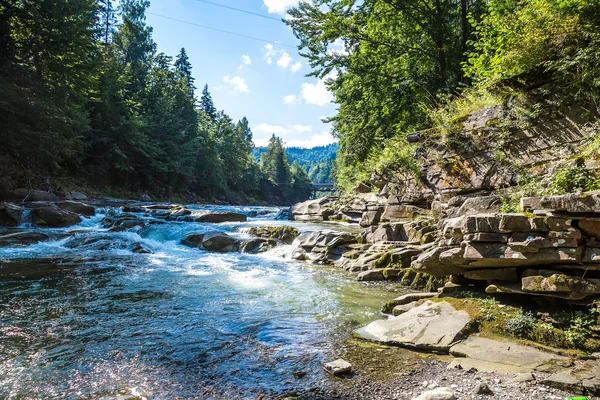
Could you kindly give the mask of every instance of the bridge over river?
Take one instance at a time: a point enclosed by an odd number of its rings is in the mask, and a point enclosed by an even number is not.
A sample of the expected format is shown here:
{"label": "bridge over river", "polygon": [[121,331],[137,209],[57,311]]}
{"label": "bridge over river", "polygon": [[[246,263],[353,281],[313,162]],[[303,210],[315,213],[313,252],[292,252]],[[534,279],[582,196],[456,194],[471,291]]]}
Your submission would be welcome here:
{"label": "bridge over river", "polygon": [[323,193],[326,192],[332,194],[335,192],[334,184],[332,183],[320,183],[318,184],[312,184],[312,186],[311,191],[312,189],[311,199],[315,199],[317,198],[319,193]]}

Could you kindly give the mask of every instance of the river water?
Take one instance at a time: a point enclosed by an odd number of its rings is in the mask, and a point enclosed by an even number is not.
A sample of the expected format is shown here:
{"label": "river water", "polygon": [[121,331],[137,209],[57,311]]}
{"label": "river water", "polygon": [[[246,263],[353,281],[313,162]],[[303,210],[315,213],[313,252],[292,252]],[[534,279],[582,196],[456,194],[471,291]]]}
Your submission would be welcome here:
{"label": "river water", "polygon": [[[75,226],[60,229],[36,228],[26,224],[19,229],[42,231],[53,236],[52,240],[28,246],[0,248],[0,399],[89,399],[256,398],[263,394],[267,398],[297,392],[309,397],[332,382],[320,368],[321,362],[336,359],[342,346],[355,328],[377,318],[381,304],[392,297],[386,286],[362,284],[332,268],[295,262],[287,258],[288,247],[282,246],[258,255],[232,253],[222,254],[181,246],[178,241],[188,232],[220,230],[241,238],[243,227],[283,224],[296,226],[301,231],[333,227],[273,220],[273,213],[248,219],[245,223],[210,224],[172,221],[119,232],[110,232],[100,224],[108,208],[98,207],[96,215]],[[253,211],[277,211],[273,209],[250,207],[211,207],[189,206],[198,213],[205,210],[236,211],[254,215]],[[102,234],[110,246],[72,245],[74,240]],[[150,254],[136,254],[122,244],[137,242],[153,250]],[[149,216],[138,214],[142,218],[153,220]]]}

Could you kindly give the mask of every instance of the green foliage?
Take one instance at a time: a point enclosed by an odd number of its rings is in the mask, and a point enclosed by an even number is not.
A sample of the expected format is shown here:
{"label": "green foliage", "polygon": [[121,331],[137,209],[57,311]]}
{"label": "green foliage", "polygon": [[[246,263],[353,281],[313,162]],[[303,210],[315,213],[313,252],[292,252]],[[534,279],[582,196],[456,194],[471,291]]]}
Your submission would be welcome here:
{"label": "green foliage", "polygon": [[443,105],[428,109],[428,114],[435,132],[445,136],[462,129],[462,122],[472,113],[487,107],[495,106],[503,102],[503,96],[495,94],[488,90],[484,89],[478,90],[473,89],[466,90],[459,96],[447,96],[445,100],[441,100]]}
{"label": "green foliage", "polygon": [[584,191],[596,190],[600,185],[599,178],[594,171],[587,169],[583,159],[577,159],[574,164],[563,168],[557,172],[552,189],[555,194],[571,193],[577,190]]}
{"label": "green foliage", "polygon": [[260,170],[268,180],[272,186],[269,188],[270,196],[275,202],[283,204],[289,204],[305,200],[310,196],[312,184],[307,174],[296,161],[290,166],[286,151],[280,138],[273,135],[269,141],[266,152],[262,152],[260,156]]}
{"label": "green foliage", "polygon": [[472,28],[467,22],[467,14],[479,16],[486,1],[476,0],[452,1],[418,0],[399,1],[367,0],[360,3],[343,0],[315,0],[302,3],[289,11],[290,17],[286,21],[300,41],[301,54],[306,57],[313,70],[312,75],[324,79],[333,94],[338,107],[338,114],[331,118],[334,135],[339,138],[340,149],[336,163],[336,181],[346,188],[366,174],[371,162],[383,149],[386,142],[412,131],[426,128],[429,122],[427,111],[433,104],[439,104],[438,96],[453,92],[465,81],[461,69],[463,54],[468,48],[467,40],[472,36]]}
{"label": "green foliage", "polygon": [[536,320],[531,312],[522,313],[524,312],[520,309],[518,314],[510,318],[506,321],[505,329],[510,333],[518,337],[525,338],[531,332],[535,325]]}

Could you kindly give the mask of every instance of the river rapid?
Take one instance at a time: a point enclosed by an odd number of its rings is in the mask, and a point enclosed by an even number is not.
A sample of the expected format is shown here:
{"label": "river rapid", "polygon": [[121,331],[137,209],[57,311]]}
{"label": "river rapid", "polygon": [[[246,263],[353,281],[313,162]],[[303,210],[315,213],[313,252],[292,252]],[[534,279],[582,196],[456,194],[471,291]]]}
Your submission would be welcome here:
{"label": "river rapid", "polygon": [[[135,227],[122,232],[111,232],[100,224],[107,212],[120,212],[97,205],[96,215],[68,228],[39,228],[26,223],[16,229],[4,228],[0,233],[28,230],[40,231],[52,236],[51,240],[27,246],[0,247],[0,399],[90,399],[253,398],[271,398],[297,392],[302,398],[316,397],[334,381],[322,371],[320,363],[338,358],[340,350],[355,328],[377,318],[381,304],[392,297],[389,286],[359,283],[334,268],[296,262],[288,258],[290,246],[280,246],[263,254],[213,253],[180,245],[179,241],[186,233],[220,230],[236,237],[244,237],[243,229],[250,226],[271,225],[292,225],[301,230],[333,229],[331,225],[298,223],[274,219],[277,209],[253,207],[189,206],[189,210],[200,213],[207,210],[243,212],[251,216],[247,222],[215,224],[173,221],[153,221],[153,217],[141,213],[135,214],[151,223],[144,228]],[[73,240],[102,235],[110,246],[72,245]],[[124,243],[139,243],[153,251],[148,254],[133,253]]]}

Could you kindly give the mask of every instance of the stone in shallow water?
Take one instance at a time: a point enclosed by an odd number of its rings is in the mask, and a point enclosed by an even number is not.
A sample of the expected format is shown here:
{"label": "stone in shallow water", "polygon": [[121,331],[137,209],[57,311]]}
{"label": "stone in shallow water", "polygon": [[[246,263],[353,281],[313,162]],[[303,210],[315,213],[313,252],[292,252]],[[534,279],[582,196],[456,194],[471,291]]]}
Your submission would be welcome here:
{"label": "stone in shallow water", "polygon": [[18,226],[21,222],[21,216],[23,212],[23,208],[14,204],[10,203],[0,203],[0,226]]}
{"label": "stone in shallow water", "polygon": [[243,222],[247,221],[247,217],[245,214],[230,212],[223,212],[219,213],[208,213],[200,216],[195,219],[195,222],[213,223],[232,222]]}
{"label": "stone in shallow water", "polygon": [[78,214],[65,210],[55,206],[39,207],[32,211],[32,219],[34,223],[41,226],[54,227],[65,227],[77,224],[82,221]]}
{"label": "stone in shallow water", "polygon": [[17,232],[5,235],[0,236],[0,247],[7,246],[25,246],[42,241],[50,239],[48,238],[50,237],[42,233],[24,231],[26,232]]}
{"label": "stone in shallow water", "polygon": [[470,316],[465,311],[458,311],[450,304],[446,302],[435,303],[430,300],[423,304],[399,316],[390,318],[386,320],[379,320],[357,330],[357,334],[365,339],[374,341],[439,352],[447,352],[452,344],[457,341],[471,320]]}
{"label": "stone in shallow water", "polygon": [[339,359],[322,365],[325,371],[335,376],[339,376],[351,373],[352,371],[352,365],[348,362],[342,359]]}

